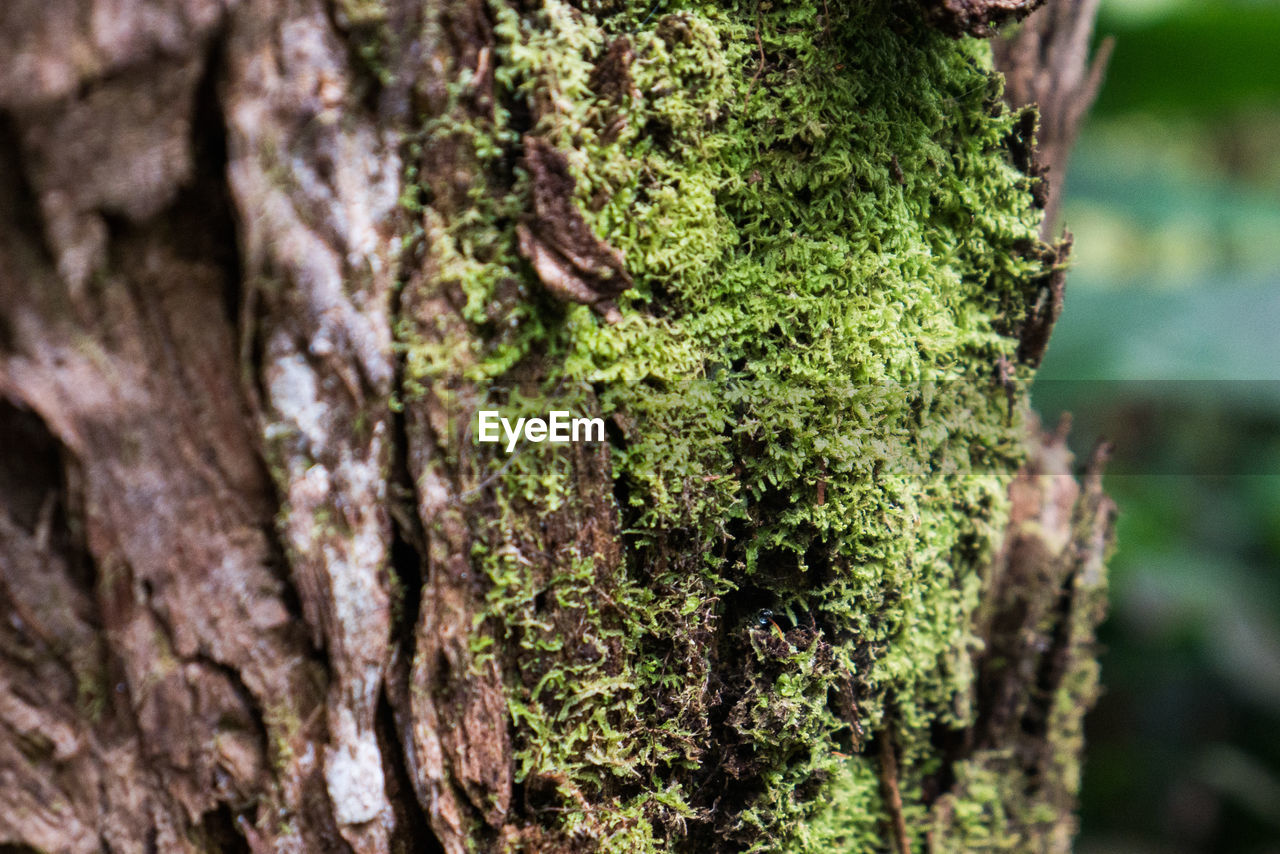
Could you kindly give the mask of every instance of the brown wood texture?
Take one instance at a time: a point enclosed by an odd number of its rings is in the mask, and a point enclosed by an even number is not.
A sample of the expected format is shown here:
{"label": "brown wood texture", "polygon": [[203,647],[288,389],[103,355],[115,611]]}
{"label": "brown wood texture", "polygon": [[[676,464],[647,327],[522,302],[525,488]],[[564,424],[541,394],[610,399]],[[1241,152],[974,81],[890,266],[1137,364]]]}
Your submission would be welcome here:
{"label": "brown wood texture", "polygon": [[[353,43],[359,4],[296,0],[11,0],[0,6],[0,712],[0,850],[66,852],[356,852],[572,849],[518,817],[501,662],[472,654],[485,588],[469,571],[471,521],[457,501],[467,460],[440,461],[462,446],[459,414],[484,391],[457,375],[405,413],[393,405],[404,368],[392,343],[395,322],[443,344],[466,332],[456,295],[420,286],[434,271],[401,265],[403,137],[411,113],[460,118],[492,109],[491,19],[480,0],[389,4],[391,29],[424,34],[392,53],[395,83],[370,100]],[[1078,493],[1056,439],[1040,463],[1061,492],[1022,482],[989,618],[990,640],[1021,667],[981,671],[992,712],[955,745],[949,759],[1013,743],[1018,767],[1038,775],[1052,752],[1036,734],[1047,706],[1034,700],[1054,687],[1056,656],[1088,654],[1094,619],[1073,619],[1072,584],[1099,567],[1110,516],[1094,475]],[[567,215],[550,229],[533,212],[521,248],[550,292],[600,308],[630,283],[616,255]],[[537,572],[551,573],[551,556],[580,547],[616,567],[623,558],[606,451],[578,450],[572,460],[577,513],[550,514],[525,552]],[[460,142],[414,154],[441,220],[463,215],[477,170]],[[945,2],[934,3],[942,26],[973,34],[1029,9],[1033,2]],[[528,152],[538,205],[561,205],[566,170],[536,143]],[[617,41],[593,87],[623,94],[629,44]],[[1063,627],[1048,651],[1017,646],[1048,624]],[[468,98],[449,98],[446,85],[465,71],[473,82]],[[1023,602],[1027,584],[1053,596]],[[557,630],[575,641],[570,610]]]}

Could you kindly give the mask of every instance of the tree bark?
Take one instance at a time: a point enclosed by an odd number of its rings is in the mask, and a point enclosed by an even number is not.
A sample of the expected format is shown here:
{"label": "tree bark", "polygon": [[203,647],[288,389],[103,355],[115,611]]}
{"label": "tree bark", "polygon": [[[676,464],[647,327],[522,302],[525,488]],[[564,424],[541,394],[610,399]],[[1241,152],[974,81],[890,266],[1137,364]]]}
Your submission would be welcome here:
{"label": "tree bark", "polygon": [[[1061,432],[1041,435],[1026,413],[1026,391],[1061,300],[1063,249],[1042,243],[1030,127],[1004,106],[982,35],[1034,2],[826,2],[797,6],[512,0],[19,0],[0,8],[0,851],[844,851],[1070,850],[1083,716],[1097,689],[1092,630],[1100,618],[1111,513],[1095,464],[1078,485]],[[607,421],[606,441],[505,448],[476,442],[478,410],[528,416],[559,409]]]}

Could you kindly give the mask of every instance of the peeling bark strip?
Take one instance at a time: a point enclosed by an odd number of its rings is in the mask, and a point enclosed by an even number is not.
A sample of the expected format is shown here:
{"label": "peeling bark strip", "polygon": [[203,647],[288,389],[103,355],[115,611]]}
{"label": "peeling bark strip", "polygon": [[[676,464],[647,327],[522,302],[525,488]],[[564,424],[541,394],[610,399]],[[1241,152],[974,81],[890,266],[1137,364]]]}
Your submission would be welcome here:
{"label": "peeling bark strip", "polygon": [[1027,113],[1035,129],[1035,145],[1028,148],[1028,160],[1035,158],[1028,172],[1045,179],[1045,214],[1041,231],[1042,240],[1052,240],[1069,156],[1082,122],[1098,92],[1115,41],[1106,38],[1094,56],[1090,57],[1093,24],[1100,0],[1049,0],[1009,37],[993,40],[994,63],[1006,76],[1005,100],[1016,108],[1035,106],[1035,114]]}
{"label": "peeling bark strip", "polygon": [[1020,20],[1046,0],[920,0],[929,18],[935,25],[954,36],[969,35],[987,38],[1003,23]]}
{"label": "peeling bark strip", "polygon": [[1065,418],[1052,433],[1037,431],[1028,462],[1010,485],[1011,513],[1003,544],[984,583],[983,605],[976,619],[984,645],[976,660],[976,722],[962,737],[949,762],[950,790],[934,805],[935,831],[941,839],[954,834],[954,805],[966,797],[966,787],[988,779],[1000,780],[1010,793],[1005,807],[1016,813],[1043,804],[1064,818],[1051,822],[1032,823],[1017,830],[1017,851],[1068,851],[1076,829],[1074,818],[1084,717],[1099,691],[1095,630],[1106,613],[1105,563],[1113,544],[1116,507],[1100,486],[1108,449],[1100,445],[1089,461],[1081,482],[1072,477],[1073,458],[1066,445],[1070,422]]}

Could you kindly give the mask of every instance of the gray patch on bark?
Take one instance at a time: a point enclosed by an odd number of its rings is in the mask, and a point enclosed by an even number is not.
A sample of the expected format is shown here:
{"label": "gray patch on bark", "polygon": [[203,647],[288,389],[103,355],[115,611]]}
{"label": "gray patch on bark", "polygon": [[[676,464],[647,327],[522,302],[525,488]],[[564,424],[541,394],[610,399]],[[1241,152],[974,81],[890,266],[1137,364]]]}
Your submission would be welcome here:
{"label": "gray patch on bark", "polygon": [[389,398],[392,380],[390,297],[396,254],[393,226],[400,167],[392,141],[384,139],[349,89],[348,53],[319,2],[250,5],[233,18],[224,91],[230,150],[228,173],[240,220],[247,281],[261,307],[256,333],[266,342],[259,419],[284,505],[278,520],[308,624],[326,651],[332,675],[327,702],[328,741],[323,758],[326,787],[342,835],[358,854],[387,853],[393,821],[375,729],[377,702],[389,654],[390,598],[387,570],[390,523],[386,508],[386,477],[389,460]]}

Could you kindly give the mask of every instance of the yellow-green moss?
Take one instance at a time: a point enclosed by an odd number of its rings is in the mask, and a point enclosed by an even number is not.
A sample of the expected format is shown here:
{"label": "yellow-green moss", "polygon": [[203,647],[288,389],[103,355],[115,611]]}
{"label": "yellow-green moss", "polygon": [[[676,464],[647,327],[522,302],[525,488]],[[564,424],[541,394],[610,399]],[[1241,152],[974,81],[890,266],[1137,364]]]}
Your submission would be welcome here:
{"label": "yellow-green moss", "polygon": [[[469,474],[474,485],[490,485],[499,515],[480,536],[472,562],[490,579],[487,618],[498,641],[478,640],[474,652],[515,662],[509,687],[519,781],[553,781],[557,802],[544,819],[559,832],[595,839],[605,852],[696,848],[698,833],[736,839],[749,851],[874,851],[886,847],[875,758],[860,753],[891,707],[902,755],[904,798],[917,805],[923,776],[936,769],[929,728],[970,724],[972,614],[1004,509],[1005,477],[1020,459],[1018,412],[994,380],[996,361],[1015,352],[1009,337],[1040,267],[1029,179],[1011,165],[1005,143],[1011,129],[985,44],[944,38],[884,3],[771,3],[600,3],[593,14],[545,0],[535,12],[493,2],[497,113],[493,123],[440,118],[426,125],[422,142],[466,140],[478,174],[500,174],[526,131],[550,140],[571,159],[581,207],[600,237],[621,251],[637,285],[620,299],[623,320],[610,326],[585,307],[559,305],[543,294],[515,249],[514,222],[528,206],[527,176],[477,183],[465,216],[439,216],[426,195],[405,198],[422,219],[433,275],[462,295],[468,330],[427,344],[403,334],[409,393],[457,376],[488,388],[489,404],[525,415],[595,403],[620,426],[611,451],[629,552],[618,569],[582,553],[560,555],[549,582],[521,552],[541,542],[525,522],[530,504],[553,512],[572,499],[570,463],[556,446],[527,447]],[[633,43],[632,93],[612,102],[593,95],[588,82],[597,59],[618,36]],[[714,808],[705,790],[709,743],[728,744],[743,776]],[[583,628],[574,641],[600,654],[572,655],[548,610],[579,614]],[[859,722],[838,717],[831,698],[852,684]],[[538,360],[549,379],[531,389],[520,370]],[[966,809],[985,809],[975,777]]]}

